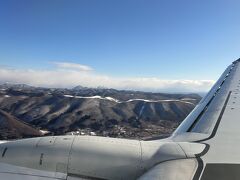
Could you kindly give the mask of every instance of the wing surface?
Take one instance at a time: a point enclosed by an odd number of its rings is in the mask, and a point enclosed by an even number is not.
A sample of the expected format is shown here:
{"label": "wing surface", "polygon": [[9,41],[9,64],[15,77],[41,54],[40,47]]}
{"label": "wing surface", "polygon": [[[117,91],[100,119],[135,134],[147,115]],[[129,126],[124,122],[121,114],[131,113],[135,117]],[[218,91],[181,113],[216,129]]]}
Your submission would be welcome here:
{"label": "wing surface", "polygon": [[240,59],[233,62],[226,70],[210,91],[189,116],[185,120],[179,128],[175,132],[172,138],[175,141],[189,141],[204,144],[206,145],[206,149],[197,155],[198,164],[198,168],[193,179],[209,180],[213,179],[224,180],[230,180],[228,179],[237,180],[240,176],[240,137]]}
{"label": "wing surface", "polygon": [[[238,119],[240,116],[240,61],[238,60],[232,63],[225,71],[209,92],[200,102],[174,133],[173,138],[174,136],[177,140],[180,136],[183,140],[196,141],[201,141],[209,139],[214,137],[216,133],[224,133],[224,137],[227,131],[232,136],[240,136],[240,132],[236,125],[240,125]],[[191,139],[183,139],[189,137]],[[224,125],[218,126],[223,123]]]}

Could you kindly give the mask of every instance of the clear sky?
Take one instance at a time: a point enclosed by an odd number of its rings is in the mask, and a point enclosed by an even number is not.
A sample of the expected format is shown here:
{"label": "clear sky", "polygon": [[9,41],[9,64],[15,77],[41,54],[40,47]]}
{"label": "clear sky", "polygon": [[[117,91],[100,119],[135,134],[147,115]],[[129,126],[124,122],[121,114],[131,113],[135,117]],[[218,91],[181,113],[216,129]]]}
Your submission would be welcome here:
{"label": "clear sky", "polygon": [[[84,82],[73,75],[65,80],[75,78],[72,83],[66,84],[66,88],[80,84],[88,86],[104,86],[117,88],[142,89],[146,83],[146,89],[183,91],[187,89],[178,89],[176,82],[187,80],[197,83],[204,83],[200,80],[208,80],[200,90],[207,90],[229,64],[234,60],[240,57],[240,1],[234,0],[200,0],[196,1],[190,0],[62,0],[0,0],[0,82],[10,81],[15,82],[21,82],[21,80],[9,76],[6,71],[16,76],[21,75],[23,83],[47,86],[60,86],[59,82],[49,82],[45,84],[40,80],[34,84],[36,79],[26,80],[26,76],[35,76],[41,80],[41,71],[51,76],[61,71],[63,75],[77,71],[82,71],[80,75],[90,79],[91,83]],[[145,82],[154,83],[155,81],[161,84],[159,80],[163,81],[167,80],[176,85],[172,84],[166,88],[149,85]],[[22,75],[26,70],[33,72],[28,74]],[[81,69],[81,65],[90,69]],[[98,84],[93,81],[99,78]],[[197,91],[196,87],[189,90]],[[125,86],[115,85],[125,83]],[[141,83],[141,87],[135,83]],[[109,82],[113,80],[115,84]],[[65,86],[63,81],[61,86]]]}

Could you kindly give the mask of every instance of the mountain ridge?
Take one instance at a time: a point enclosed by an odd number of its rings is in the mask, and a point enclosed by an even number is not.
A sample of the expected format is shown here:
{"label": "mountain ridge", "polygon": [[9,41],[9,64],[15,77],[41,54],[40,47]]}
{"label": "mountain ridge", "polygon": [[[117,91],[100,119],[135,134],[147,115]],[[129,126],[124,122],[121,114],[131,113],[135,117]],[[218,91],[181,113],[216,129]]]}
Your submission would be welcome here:
{"label": "mountain ridge", "polygon": [[79,134],[94,134],[104,136],[131,138],[142,138],[170,134],[178,125],[191,111],[200,100],[200,96],[196,94],[175,94],[153,93],[149,93],[137,91],[123,91],[112,89],[98,89],[84,88],[79,90],[67,89],[57,89],[26,86],[12,86],[4,87],[0,85],[0,109],[8,113],[22,121],[35,127],[49,131],[53,135],[60,135],[70,133]]}

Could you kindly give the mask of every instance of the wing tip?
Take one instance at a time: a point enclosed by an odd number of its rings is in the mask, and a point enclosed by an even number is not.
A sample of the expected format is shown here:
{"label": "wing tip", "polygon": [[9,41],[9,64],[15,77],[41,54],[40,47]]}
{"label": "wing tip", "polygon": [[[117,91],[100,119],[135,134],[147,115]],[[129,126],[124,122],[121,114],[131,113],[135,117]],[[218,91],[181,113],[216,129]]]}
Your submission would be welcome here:
{"label": "wing tip", "polygon": [[236,64],[236,63],[240,62],[240,58],[232,62],[232,64]]}

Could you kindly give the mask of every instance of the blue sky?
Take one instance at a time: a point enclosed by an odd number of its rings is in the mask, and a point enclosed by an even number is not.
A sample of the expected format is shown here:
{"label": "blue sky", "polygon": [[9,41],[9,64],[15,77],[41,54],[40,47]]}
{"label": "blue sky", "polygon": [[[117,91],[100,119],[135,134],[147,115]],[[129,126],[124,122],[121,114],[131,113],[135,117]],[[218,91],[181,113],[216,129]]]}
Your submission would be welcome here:
{"label": "blue sky", "polygon": [[[240,22],[240,1],[234,0],[203,0],[199,1],[185,0],[80,0],[43,0],[39,1],[31,0],[0,0],[0,66],[2,70],[14,70],[20,73],[27,70],[49,72],[59,71],[59,63],[63,62],[88,66],[93,70],[87,73],[93,78],[98,76],[110,78],[113,82],[120,78],[119,84],[126,81],[143,82],[135,80],[145,78],[163,80],[190,80],[194,81],[209,80],[216,80],[227,66],[234,60],[240,57]],[[8,81],[21,82],[21,80],[8,78],[6,74],[0,76],[0,82]],[[76,79],[73,83],[65,86],[69,87],[83,82]],[[112,86],[118,88],[127,88],[134,89],[134,84],[130,86]],[[56,83],[47,83],[46,85],[60,86]],[[25,84],[33,81],[22,79]],[[174,90],[183,91],[175,85]],[[212,82],[205,86],[208,90]],[[103,83],[103,87],[112,85]],[[43,82],[35,85],[45,85]],[[163,87],[154,89],[164,90]],[[93,82],[88,86],[95,86]],[[66,72],[62,65],[61,69]],[[102,85],[99,82],[96,86]],[[150,85],[147,89],[151,90]]]}

